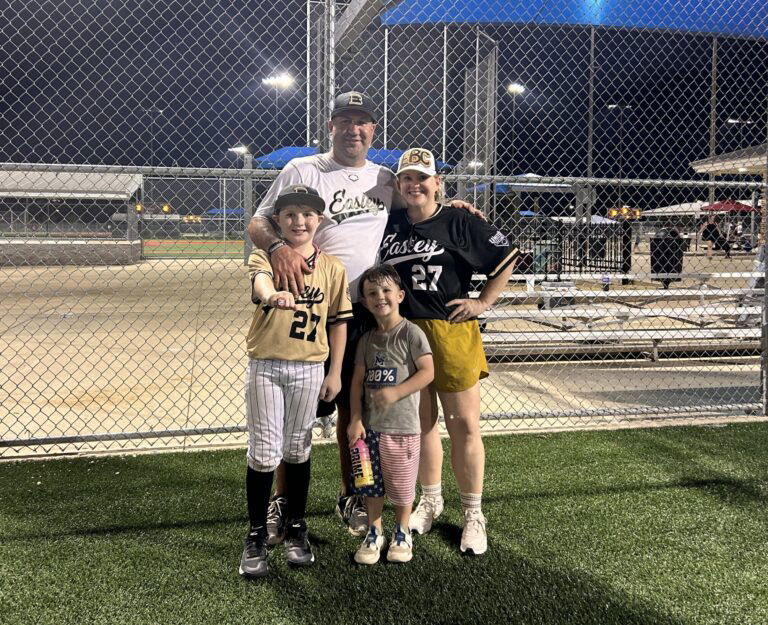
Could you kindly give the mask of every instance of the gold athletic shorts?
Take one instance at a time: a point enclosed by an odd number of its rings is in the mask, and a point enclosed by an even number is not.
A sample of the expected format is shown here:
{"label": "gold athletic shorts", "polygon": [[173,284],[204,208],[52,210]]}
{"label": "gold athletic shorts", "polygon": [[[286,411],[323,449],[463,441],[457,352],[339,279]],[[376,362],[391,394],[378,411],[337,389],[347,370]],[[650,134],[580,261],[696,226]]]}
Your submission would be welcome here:
{"label": "gold athletic shorts", "polygon": [[433,352],[435,375],[432,385],[437,391],[452,392],[463,391],[475,385],[479,379],[489,377],[488,367],[482,344],[482,339],[477,320],[456,323],[435,319],[415,319],[411,320],[424,331]]}

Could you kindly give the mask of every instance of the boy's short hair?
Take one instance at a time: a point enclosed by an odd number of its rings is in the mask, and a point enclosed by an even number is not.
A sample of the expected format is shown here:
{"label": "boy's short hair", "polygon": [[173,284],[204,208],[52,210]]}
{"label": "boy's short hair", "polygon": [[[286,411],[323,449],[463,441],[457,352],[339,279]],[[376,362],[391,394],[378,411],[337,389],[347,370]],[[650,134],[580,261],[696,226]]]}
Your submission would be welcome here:
{"label": "boy's short hair", "polygon": [[364,298],[364,285],[366,281],[370,282],[374,284],[380,285],[387,281],[391,281],[401,290],[403,290],[402,280],[394,267],[389,264],[379,264],[371,267],[364,271],[359,280],[358,285],[359,297]]}

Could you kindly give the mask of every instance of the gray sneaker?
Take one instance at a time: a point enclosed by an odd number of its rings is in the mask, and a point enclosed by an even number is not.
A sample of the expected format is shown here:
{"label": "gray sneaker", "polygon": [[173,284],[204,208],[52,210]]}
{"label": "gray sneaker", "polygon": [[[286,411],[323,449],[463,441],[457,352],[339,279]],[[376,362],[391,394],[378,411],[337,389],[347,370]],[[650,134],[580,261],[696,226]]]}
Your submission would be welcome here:
{"label": "gray sneaker", "polygon": [[296,566],[308,566],[314,563],[315,559],[308,538],[308,533],[306,523],[303,519],[288,523],[285,538],[285,557],[289,565]]}
{"label": "gray sneaker", "polygon": [[363,498],[360,496],[354,495],[349,497],[346,503],[344,517],[346,521],[349,533],[354,536],[365,536],[368,530],[368,518]]}
{"label": "gray sneaker", "polygon": [[281,496],[273,496],[270,501],[268,510],[266,527],[268,536],[268,545],[275,545],[283,542],[285,531],[285,518],[287,507],[287,501],[285,497]]}
{"label": "gray sneaker", "polygon": [[241,557],[239,569],[239,574],[244,577],[249,578],[257,578],[262,577],[268,574],[267,555],[267,535],[266,528],[262,526],[257,528],[251,528],[245,539],[245,547]]}

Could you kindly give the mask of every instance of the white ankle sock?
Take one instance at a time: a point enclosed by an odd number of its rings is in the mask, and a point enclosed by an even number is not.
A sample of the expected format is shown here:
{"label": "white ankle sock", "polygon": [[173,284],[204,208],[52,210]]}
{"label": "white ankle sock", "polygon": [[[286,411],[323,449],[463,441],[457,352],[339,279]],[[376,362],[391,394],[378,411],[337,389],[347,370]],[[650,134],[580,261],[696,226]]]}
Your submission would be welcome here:
{"label": "white ankle sock", "polygon": [[465,511],[471,509],[481,511],[482,493],[474,494],[476,493],[461,493],[460,497],[461,501],[462,510]]}
{"label": "white ankle sock", "polygon": [[442,494],[441,483],[439,482],[434,485],[421,485],[422,495],[436,498],[442,498]]}

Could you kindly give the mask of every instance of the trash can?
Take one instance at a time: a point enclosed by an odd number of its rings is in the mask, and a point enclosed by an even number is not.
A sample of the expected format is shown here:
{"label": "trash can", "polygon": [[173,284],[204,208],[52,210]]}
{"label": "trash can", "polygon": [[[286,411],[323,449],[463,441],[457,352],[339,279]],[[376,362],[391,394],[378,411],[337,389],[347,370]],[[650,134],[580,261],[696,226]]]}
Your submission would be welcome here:
{"label": "trash can", "polygon": [[[679,235],[675,236],[663,231],[650,239],[650,252],[651,280],[660,280],[665,290],[672,281],[680,281],[679,273],[682,273],[685,242]],[[675,273],[679,277],[674,277]]]}

